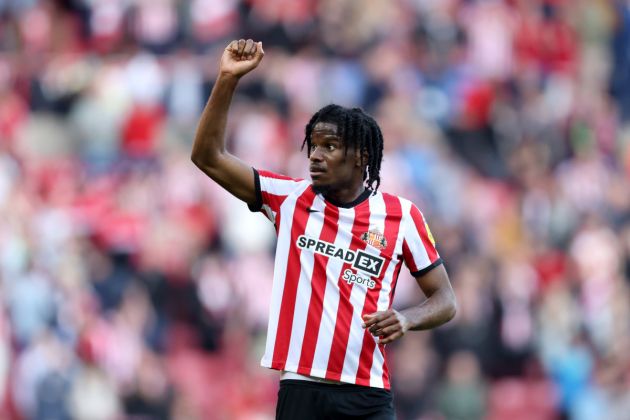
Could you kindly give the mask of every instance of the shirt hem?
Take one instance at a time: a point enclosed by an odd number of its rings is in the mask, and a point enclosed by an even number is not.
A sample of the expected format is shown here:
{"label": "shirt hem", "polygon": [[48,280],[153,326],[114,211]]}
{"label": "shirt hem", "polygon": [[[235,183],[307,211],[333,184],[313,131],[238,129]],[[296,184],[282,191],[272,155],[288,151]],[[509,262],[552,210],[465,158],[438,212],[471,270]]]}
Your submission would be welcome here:
{"label": "shirt hem", "polygon": [[[285,371],[321,379],[326,379],[326,373],[331,374],[335,374],[341,378],[346,376],[341,372],[330,372],[325,370],[300,366],[287,366],[282,362],[273,362],[262,359],[260,365],[264,367],[281,372]],[[344,381],[334,381],[340,384],[346,384],[360,386],[370,388],[390,390],[390,387],[387,387],[383,381],[381,386],[371,384],[371,378],[357,378],[362,382],[368,383],[369,385],[362,383],[358,383],[356,378],[354,382]],[[275,366],[282,365],[281,367],[273,367]]]}

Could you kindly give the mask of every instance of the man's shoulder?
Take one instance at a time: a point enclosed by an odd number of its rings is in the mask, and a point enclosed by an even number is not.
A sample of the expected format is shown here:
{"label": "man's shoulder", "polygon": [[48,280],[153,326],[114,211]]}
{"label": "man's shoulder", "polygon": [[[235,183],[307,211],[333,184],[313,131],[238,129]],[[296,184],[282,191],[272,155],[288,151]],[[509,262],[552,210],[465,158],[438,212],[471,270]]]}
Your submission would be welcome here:
{"label": "man's shoulder", "polygon": [[384,203],[397,203],[397,206],[387,206],[388,208],[387,213],[391,215],[391,208],[397,208],[400,214],[403,219],[412,218],[414,217],[414,214],[418,214],[422,215],[423,213],[420,207],[412,200],[402,196],[385,192],[378,192],[382,195]]}
{"label": "man's shoulder", "polygon": [[298,190],[302,191],[311,184],[310,181],[300,178],[296,178],[272,171],[260,169],[254,169],[256,174],[257,181],[263,190],[270,190],[273,192],[281,193],[282,196]]}
{"label": "man's shoulder", "polygon": [[297,178],[282,174],[272,171],[264,169],[258,169],[254,168],[260,177],[263,177],[275,180],[282,181],[287,181],[299,183],[304,182],[309,182],[301,178]]}
{"label": "man's shoulder", "polygon": [[382,192],[380,191],[376,194],[381,194],[383,198],[384,201],[398,201],[403,208],[408,208],[415,205],[412,201],[402,196],[386,192]]}

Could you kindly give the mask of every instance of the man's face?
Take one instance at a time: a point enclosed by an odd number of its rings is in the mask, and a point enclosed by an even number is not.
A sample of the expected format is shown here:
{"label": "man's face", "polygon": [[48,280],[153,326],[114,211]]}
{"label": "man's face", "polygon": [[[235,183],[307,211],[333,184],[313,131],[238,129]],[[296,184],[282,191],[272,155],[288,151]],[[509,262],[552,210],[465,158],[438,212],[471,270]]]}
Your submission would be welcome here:
{"label": "man's face", "polygon": [[342,139],[337,133],[337,127],[335,123],[319,122],[313,128],[311,139],[311,144],[309,152],[310,168],[310,172],[313,186],[317,192],[323,192],[339,189],[350,186],[355,182],[362,182],[360,161],[357,154],[354,149],[349,149],[346,154],[346,147]]}

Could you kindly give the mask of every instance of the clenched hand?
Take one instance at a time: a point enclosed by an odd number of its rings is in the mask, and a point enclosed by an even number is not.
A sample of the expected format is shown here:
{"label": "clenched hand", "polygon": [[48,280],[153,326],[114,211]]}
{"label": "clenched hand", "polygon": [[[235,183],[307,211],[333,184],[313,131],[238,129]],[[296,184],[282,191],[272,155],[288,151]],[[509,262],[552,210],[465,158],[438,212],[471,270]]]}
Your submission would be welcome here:
{"label": "clenched hand", "polygon": [[368,329],[371,334],[376,337],[379,337],[378,344],[385,344],[390,343],[404,335],[409,328],[408,322],[404,315],[393,309],[389,309],[387,310],[363,315],[363,327]]}
{"label": "clenched hand", "polygon": [[221,74],[228,74],[239,78],[256,68],[263,58],[264,54],[261,42],[255,42],[251,39],[233,40],[225,49],[221,59],[220,70]]}

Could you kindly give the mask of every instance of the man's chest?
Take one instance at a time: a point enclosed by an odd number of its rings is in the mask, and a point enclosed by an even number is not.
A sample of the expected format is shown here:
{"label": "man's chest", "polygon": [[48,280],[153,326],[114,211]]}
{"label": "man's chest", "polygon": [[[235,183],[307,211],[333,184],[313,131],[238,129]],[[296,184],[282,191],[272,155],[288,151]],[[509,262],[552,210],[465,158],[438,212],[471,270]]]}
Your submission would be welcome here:
{"label": "man's chest", "polygon": [[298,250],[303,260],[308,260],[315,257],[321,263],[322,261],[346,265],[354,271],[373,277],[380,277],[386,265],[393,260],[397,261],[402,248],[401,237],[401,214],[388,213],[374,206],[363,206],[359,208],[334,208],[315,202],[299,213],[294,215],[290,229],[284,229],[284,242]]}

